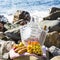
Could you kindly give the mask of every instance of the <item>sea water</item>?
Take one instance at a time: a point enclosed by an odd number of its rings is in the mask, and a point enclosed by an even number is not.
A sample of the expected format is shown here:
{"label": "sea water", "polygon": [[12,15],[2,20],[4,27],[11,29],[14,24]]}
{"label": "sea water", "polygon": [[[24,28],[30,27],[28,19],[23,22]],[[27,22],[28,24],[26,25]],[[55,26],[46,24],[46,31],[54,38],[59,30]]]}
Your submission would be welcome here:
{"label": "sea water", "polygon": [[10,17],[12,14],[16,12],[16,10],[23,10],[28,11],[31,15],[39,18],[40,20],[43,16],[44,18],[47,14],[48,16],[48,14],[50,10],[48,10],[52,7],[60,7],[60,0],[0,0],[0,14],[4,14],[8,16],[8,20],[11,22],[13,18],[14,17]]}
{"label": "sea water", "polygon": [[29,12],[36,10],[40,11],[41,10],[47,10],[48,8],[55,7],[60,7],[60,0],[0,0],[0,14],[3,13],[12,13],[16,10],[18,10],[16,9],[31,11]]}

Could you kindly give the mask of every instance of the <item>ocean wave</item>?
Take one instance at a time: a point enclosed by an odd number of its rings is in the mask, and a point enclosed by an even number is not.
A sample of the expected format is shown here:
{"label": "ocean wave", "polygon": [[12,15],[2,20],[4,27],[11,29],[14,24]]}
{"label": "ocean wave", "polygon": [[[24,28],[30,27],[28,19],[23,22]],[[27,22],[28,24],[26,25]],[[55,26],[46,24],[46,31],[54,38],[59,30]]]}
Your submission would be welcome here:
{"label": "ocean wave", "polygon": [[[52,7],[60,7],[60,0],[42,0],[44,1],[40,0],[0,0],[0,13],[12,13],[10,11],[10,9],[13,13],[13,10],[21,9],[20,10],[22,9],[23,10],[31,11],[38,10],[36,11],[41,10],[46,10]],[[9,9],[9,12],[6,11],[8,11]]]}

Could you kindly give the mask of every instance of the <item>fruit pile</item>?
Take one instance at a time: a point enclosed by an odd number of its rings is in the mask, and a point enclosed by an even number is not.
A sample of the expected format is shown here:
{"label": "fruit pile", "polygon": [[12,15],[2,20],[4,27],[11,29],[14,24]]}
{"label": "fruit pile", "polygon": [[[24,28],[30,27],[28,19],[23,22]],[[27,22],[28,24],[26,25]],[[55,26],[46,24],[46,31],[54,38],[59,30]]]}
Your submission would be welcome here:
{"label": "fruit pile", "polygon": [[42,54],[42,49],[40,43],[36,41],[28,41],[27,51],[28,53],[32,53],[38,55],[42,55],[43,53]]}
{"label": "fruit pile", "polygon": [[13,48],[16,53],[23,54],[23,53],[27,52],[27,47],[25,46],[24,45],[21,41],[19,44],[15,44],[14,43]]}
{"label": "fruit pile", "polygon": [[31,54],[35,54],[40,56],[44,53],[42,53],[42,49],[40,43],[36,41],[28,41],[28,45],[27,46],[23,46],[25,45],[21,42],[19,44],[15,44],[14,43],[13,48],[16,53],[23,54],[23,53],[27,52]]}

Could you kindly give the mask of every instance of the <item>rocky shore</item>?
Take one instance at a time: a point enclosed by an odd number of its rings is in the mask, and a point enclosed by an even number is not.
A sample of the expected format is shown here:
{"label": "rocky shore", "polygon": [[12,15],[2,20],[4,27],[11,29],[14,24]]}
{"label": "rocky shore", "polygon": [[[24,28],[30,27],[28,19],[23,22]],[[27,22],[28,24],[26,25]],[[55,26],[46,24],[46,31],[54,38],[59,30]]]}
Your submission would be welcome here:
{"label": "rocky shore", "polygon": [[[51,10],[50,15],[46,17],[43,18],[43,22],[42,20],[39,25],[41,26],[39,27],[43,27],[45,24],[47,26],[49,31],[48,31],[45,41],[44,45],[47,47],[47,50],[49,57],[46,58],[49,58],[45,60],[59,60],[60,58],[60,19],[58,19],[60,16],[59,12],[60,14],[60,8],[54,8],[54,6]],[[23,11],[17,10],[17,11],[14,15],[13,20],[13,24],[9,23],[7,19],[8,18],[3,17],[5,16],[0,16],[0,20],[4,22],[5,23],[0,22],[1,23],[3,24],[0,24],[1,28],[0,26],[0,32],[3,32],[1,33],[0,34],[0,41],[1,39],[0,45],[4,45],[3,42],[5,42],[7,44],[10,43],[10,44],[9,44],[10,49],[12,47],[10,45],[13,45],[11,44],[11,42],[12,42],[15,43],[20,43],[18,42],[22,40],[21,39],[19,27],[23,26],[30,22],[31,21],[31,17],[29,12],[25,11]],[[0,46],[0,51],[1,49],[0,53],[1,51],[0,55],[4,56],[5,53],[8,53],[9,50],[8,49],[8,46],[6,45],[4,46],[2,46]],[[3,57],[0,59],[5,60],[6,60],[10,57],[5,58]],[[5,50],[7,51],[2,50],[5,48],[7,49]],[[5,28],[6,28],[6,30],[2,29]],[[12,41],[10,42],[7,41]],[[7,46],[7,47],[5,47],[5,46]]]}

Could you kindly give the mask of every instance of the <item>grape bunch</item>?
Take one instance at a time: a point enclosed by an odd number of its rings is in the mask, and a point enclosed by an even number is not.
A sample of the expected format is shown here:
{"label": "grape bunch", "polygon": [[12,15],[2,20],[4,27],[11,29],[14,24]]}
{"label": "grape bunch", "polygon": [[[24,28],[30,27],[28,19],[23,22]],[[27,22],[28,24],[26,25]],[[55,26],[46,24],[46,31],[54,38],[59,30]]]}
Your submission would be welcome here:
{"label": "grape bunch", "polygon": [[27,48],[27,52],[30,53],[32,53],[38,55],[42,55],[43,53],[42,52],[42,48],[39,42],[35,41],[30,41],[28,44]]}

